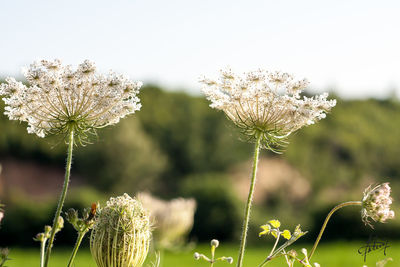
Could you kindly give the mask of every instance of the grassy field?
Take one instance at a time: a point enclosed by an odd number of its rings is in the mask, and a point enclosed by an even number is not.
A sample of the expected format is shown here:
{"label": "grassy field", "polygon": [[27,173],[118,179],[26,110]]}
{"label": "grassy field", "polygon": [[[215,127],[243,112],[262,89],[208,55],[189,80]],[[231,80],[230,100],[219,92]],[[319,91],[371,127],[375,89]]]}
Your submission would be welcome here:
{"label": "grassy field", "polygon": [[[393,258],[393,262],[390,262],[385,266],[390,267],[400,266],[400,242],[389,242],[389,246],[386,251],[387,256],[384,256],[383,251],[370,252],[367,256],[365,264],[362,255],[358,254],[358,249],[365,244],[361,242],[337,242],[335,243],[321,244],[313,258],[313,262],[317,262],[324,267],[349,267],[366,265],[370,267],[375,266],[376,261],[389,257]],[[192,254],[196,251],[209,255],[209,246],[206,244],[202,244],[193,249],[183,252],[175,253],[169,252],[165,252],[163,256],[163,267],[190,266],[197,267],[206,267],[210,265],[203,261],[195,261]],[[38,251],[31,249],[21,249],[13,248],[10,253],[11,261],[7,262],[7,266],[12,267],[32,267],[39,266],[38,255]],[[266,248],[258,247],[251,247],[247,250],[245,258],[244,265],[250,267],[257,266],[264,259],[268,252]],[[55,247],[50,266],[53,267],[64,267],[69,259],[70,251],[66,249],[58,249]],[[76,259],[75,266],[80,267],[97,267],[91,257],[89,250],[84,249],[79,251]],[[237,259],[237,247],[233,245],[226,245],[222,244],[217,250],[217,256],[231,256]],[[283,259],[277,259],[266,266],[285,266]],[[226,262],[215,264],[215,266],[229,266]],[[144,266],[148,266],[154,256],[152,255]],[[294,247],[299,250],[302,247]]]}

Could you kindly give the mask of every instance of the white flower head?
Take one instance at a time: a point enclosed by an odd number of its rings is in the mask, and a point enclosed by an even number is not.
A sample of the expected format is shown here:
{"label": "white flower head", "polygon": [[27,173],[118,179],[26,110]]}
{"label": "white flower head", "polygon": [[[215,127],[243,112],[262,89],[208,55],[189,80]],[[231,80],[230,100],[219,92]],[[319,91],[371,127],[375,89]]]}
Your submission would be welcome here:
{"label": "white flower head", "polygon": [[263,70],[252,71],[240,76],[228,69],[221,71],[221,77],[217,80],[210,79],[203,77],[200,81],[203,85],[202,90],[206,96],[211,102],[210,107],[224,111],[227,117],[237,125],[250,140],[256,139],[261,135],[263,147],[279,153],[281,147],[287,144],[286,138],[292,133],[304,126],[312,124],[321,119],[325,118],[327,113],[336,105],[336,100],[327,100],[328,93],[309,98],[299,96],[308,85],[308,80],[295,80],[292,75],[287,73],[275,72],[270,72]]}
{"label": "white flower head", "polygon": [[370,223],[369,218],[376,222],[384,223],[389,219],[394,219],[394,211],[389,209],[392,202],[392,198],[390,197],[391,189],[388,183],[384,183],[373,187],[369,186],[364,192],[364,195],[362,201],[362,219],[364,223],[369,225],[372,227]]}
{"label": "white flower head", "polygon": [[0,92],[6,105],[5,112],[9,119],[23,121],[28,123],[28,132],[42,137],[55,134],[65,134],[72,130],[80,139],[85,139],[86,134],[94,131],[99,128],[118,123],[121,118],[133,113],[141,108],[140,100],[137,96],[142,83],[133,81],[126,77],[112,72],[106,75],[96,73],[96,68],[93,62],[86,60],[75,69],[68,65],[63,66],[60,60],[50,61],[43,60],[35,62],[25,69],[24,75],[31,86],[28,87],[12,78],[7,78],[5,83],[0,86]]}

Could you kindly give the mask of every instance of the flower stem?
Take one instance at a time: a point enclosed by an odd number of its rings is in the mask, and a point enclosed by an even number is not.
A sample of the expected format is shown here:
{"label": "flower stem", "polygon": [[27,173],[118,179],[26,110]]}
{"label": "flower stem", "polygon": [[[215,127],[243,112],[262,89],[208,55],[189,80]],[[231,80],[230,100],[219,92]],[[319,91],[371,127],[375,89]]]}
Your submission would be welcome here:
{"label": "flower stem", "polygon": [[40,267],[43,267],[44,265],[45,246],[47,239],[45,239],[41,242],[40,251]]}
{"label": "flower stem", "polygon": [[69,183],[71,166],[72,162],[72,157],[74,142],[74,130],[70,130],[69,135],[68,141],[67,160],[65,174],[64,182],[62,191],[58,204],[54,219],[50,237],[46,252],[45,259],[44,267],[48,267],[48,264],[55,235],[56,232],[58,227],[58,219],[61,213],[62,209],[65,199],[66,196]]}
{"label": "flower stem", "polygon": [[214,260],[215,256],[215,251],[216,247],[215,246],[211,246],[211,256],[210,267],[213,267],[214,266],[215,258]]}
{"label": "flower stem", "polygon": [[83,238],[87,232],[87,230],[83,232],[79,232],[78,237],[76,242],[72,253],[68,264],[67,267],[71,267],[73,263],[75,257],[80,246],[81,242]]}
{"label": "flower stem", "polygon": [[248,198],[245,210],[245,216],[243,225],[242,232],[240,247],[238,260],[237,267],[242,267],[243,263],[244,254],[246,243],[248,227],[249,222],[253,196],[255,187],[257,168],[259,156],[260,147],[262,135],[260,134],[259,134],[256,141],[254,151],[253,167],[252,172],[251,181]]}
{"label": "flower stem", "polygon": [[273,254],[279,241],[280,236],[280,232],[278,232],[276,240],[276,242],[275,242],[273,247],[268,257],[269,259]]}
{"label": "flower stem", "polygon": [[[272,255],[273,255],[277,245],[279,241],[280,234],[279,230],[277,236],[277,237],[273,247],[269,255],[259,266],[260,267],[261,267],[265,265],[272,259]],[[285,257],[287,260],[286,254]]]}
{"label": "flower stem", "polygon": [[345,202],[340,204],[336,206],[330,211],[325,219],[325,220],[317,238],[309,255],[309,260],[311,259],[316,249],[324,231],[330,218],[334,212],[343,207],[348,206],[354,205],[361,206],[363,202],[359,201],[348,201],[350,202]]}

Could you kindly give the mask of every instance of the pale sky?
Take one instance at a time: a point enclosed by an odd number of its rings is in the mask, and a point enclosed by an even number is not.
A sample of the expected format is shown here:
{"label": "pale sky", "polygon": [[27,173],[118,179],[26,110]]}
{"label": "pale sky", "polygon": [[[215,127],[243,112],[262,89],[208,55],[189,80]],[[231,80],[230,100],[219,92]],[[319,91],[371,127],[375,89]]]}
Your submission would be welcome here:
{"label": "pale sky", "polygon": [[333,1],[319,0],[248,0],[244,1],[226,0],[132,0],[128,1],[110,0],[85,1],[70,0],[66,1],[14,0],[2,2],[0,9],[0,27],[1,31],[0,52],[0,76],[20,76],[20,69],[35,60],[59,58],[65,63],[75,65],[86,59],[94,61],[102,71],[112,70],[128,74],[131,78],[154,83],[173,89],[185,89],[192,92],[199,92],[198,78],[202,73],[212,77],[217,76],[219,69],[231,66],[237,73],[262,68],[292,73],[298,78],[307,78],[316,91],[321,92],[334,87],[342,97],[386,97],[395,87],[400,97],[400,1],[338,0]]}

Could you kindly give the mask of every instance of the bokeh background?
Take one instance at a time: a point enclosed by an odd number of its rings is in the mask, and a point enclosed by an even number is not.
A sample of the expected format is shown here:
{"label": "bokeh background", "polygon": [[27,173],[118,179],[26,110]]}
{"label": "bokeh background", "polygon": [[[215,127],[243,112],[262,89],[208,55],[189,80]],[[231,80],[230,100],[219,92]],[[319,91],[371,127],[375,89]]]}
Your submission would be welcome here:
{"label": "bokeh background", "polygon": [[[213,238],[236,243],[240,234],[244,204],[247,194],[251,164],[252,145],[241,141],[239,133],[221,112],[211,109],[201,93],[197,81],[200,74],[216,76],[219,69],[230,66],[238,72],[261,68],[291,72],[298,78],[307,77],[311,82],[308,94],[327,92],[339,102],[325,120],[291,135],[290,144],[282,156],[262,151],[250,235],[250,245],[261,241],[257,238],[260,225],[273,218],[277,218],[290,229],[299,223],[310,233],[303,239],[308,242],[314,239],[327,212],[336,204],[350,200],[360,200],[364,188],[370,184],[387,181],[392,185],[395,211],[399,214],[400,174],[400,67],[399,2],[395,1],[270,1],[73,1],[10,1],[2,5],[0,24],[3,39],[0,43],[0,77],[13,76],[23,81],[20,69],[36,59],[60,58],[64,63],[76,65],[86,59],[94,60],[101,71],[116,70],[146,83],[140,94],[143,106],[141,110],[115,126],[103,129],[90,145],[75,149],[70,190],[65,207],[83,208],[125,192],[133,195],[141,191],[147,191],[161,198],[192,197],[198,202],[194,225],[188,240],[204,242]],[[25,124],[12,121],[0,115],[0,201],[7,206],[0,233],[0,246],[36,246],[32,238],[46,224],[50,224],[62,184],[66,149],[63,140],[55,138],[41,139],[27,133]],[[381,238],[400,239],[400,221],[396,219],[373,230],[363,225],[358,208],[346,208],[336,214],[325,234],[326,240],[367,240],[371,233]],[[75,237],[71,226],[67,225],[58,236],[57,244],[73,244]]]}

